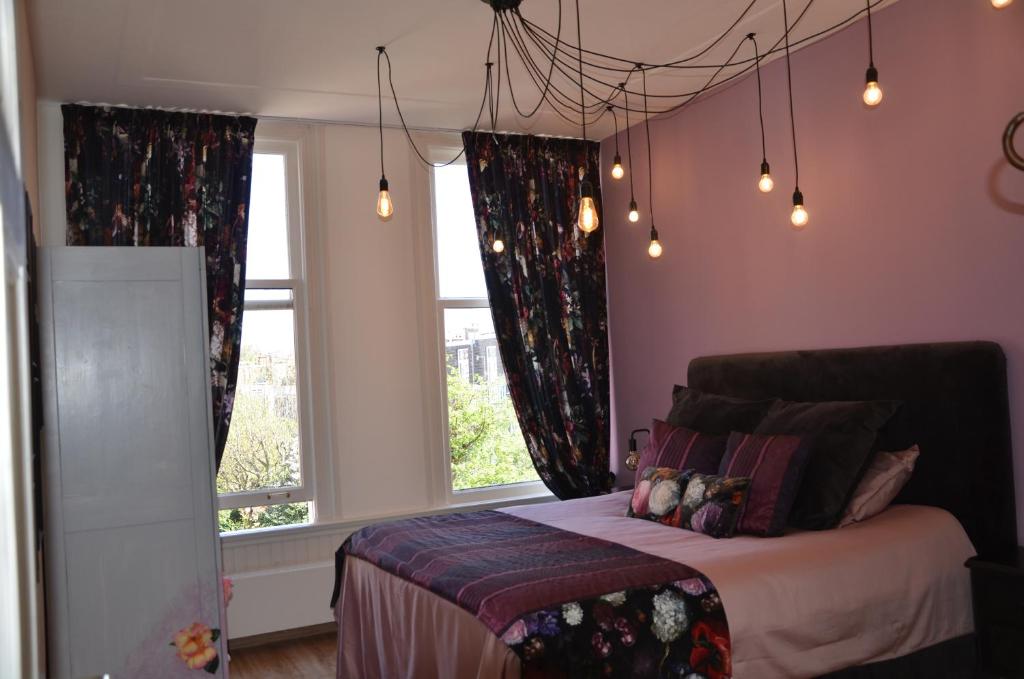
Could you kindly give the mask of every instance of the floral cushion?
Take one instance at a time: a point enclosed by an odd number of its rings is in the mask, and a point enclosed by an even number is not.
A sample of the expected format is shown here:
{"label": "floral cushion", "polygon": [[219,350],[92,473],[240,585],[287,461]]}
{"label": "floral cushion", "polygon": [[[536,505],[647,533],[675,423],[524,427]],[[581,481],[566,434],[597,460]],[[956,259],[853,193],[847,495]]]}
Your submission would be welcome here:
{"label": "floral cushion", "polygon": [[731,537],[735,531],[737,520],[746,500],[751,479],[744,477],[728,478],[714,475],[697,473],[692,470],[681,471],[669,468],[648,467],[639,477],[626,516],[649,520],[702,533],[717,538]]}

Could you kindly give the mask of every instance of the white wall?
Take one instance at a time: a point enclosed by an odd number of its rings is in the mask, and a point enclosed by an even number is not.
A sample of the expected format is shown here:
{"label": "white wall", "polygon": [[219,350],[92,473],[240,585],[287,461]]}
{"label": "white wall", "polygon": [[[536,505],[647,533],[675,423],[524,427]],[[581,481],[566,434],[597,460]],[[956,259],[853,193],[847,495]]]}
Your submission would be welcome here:
{"label": "white wall", "polygon": [[385,136],[385,165],[397,211],[388,223],[379,222],[374,210],[379,172],[377,131],[372,128],[336,125],[324,127],[323,168],[325,306],[321,309],[328,327],[327,351],[331,362],[332,384],[331,413],[335,451],[335,480],[340,518],[371,516],[429,508],[433,504],[430,434],[425,425],[423,361],[435,359],[423,355],[420,306],[418,300],[420,261],[416,231],[430,228],[429,213],[424,216],[415,203],[428,189],[426,173],[413,166],[405,139],[392,129]]}

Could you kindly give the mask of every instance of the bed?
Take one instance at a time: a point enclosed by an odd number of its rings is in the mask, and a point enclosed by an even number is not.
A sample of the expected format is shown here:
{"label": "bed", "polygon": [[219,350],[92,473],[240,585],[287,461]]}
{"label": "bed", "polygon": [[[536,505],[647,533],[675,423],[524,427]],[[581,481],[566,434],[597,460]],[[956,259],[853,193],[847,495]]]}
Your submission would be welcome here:
{"label": "bed", "polygon": [[[722,540],[624,517],[630,493],[501,510],[511,516],[616,543],[697,569],[714,581],[728,615],[732,644],[732,677],[969,677],[974,660],[969,576],[962,563],[973,554],[995,552],[1017,541],[1005,361],[1001,348],[992,343],[970,342],[705,357],[690,362],[687,384],[705,391],[752,399],[772,397],[804,401],[898,399],[905,404],[885,435],[893,445],[919,443],[922,453],[913,476],[891,508],[861,524],[827,531],[788,531],[780,538],[737,537]],[[339,677],[519,677],[520,658],[472,614],[432,592],[358,558],[348,558],[338,581]]]}

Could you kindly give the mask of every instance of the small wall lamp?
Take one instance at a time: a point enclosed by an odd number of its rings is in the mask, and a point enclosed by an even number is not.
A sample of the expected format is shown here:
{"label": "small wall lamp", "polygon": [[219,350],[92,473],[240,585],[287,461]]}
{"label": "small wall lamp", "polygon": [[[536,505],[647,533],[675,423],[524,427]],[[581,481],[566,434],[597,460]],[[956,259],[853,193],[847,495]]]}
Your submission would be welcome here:
{"label": "small wall lamp", "polygon": [[632,471],[636,471],[638,467],[640,459],[640,456],[637,450],[637,446],[636,435],[641,432],[649,434],[651,430],[644,428],[634,430],[630,433],[629,442],[629,451],[625,463],[626,468]]}

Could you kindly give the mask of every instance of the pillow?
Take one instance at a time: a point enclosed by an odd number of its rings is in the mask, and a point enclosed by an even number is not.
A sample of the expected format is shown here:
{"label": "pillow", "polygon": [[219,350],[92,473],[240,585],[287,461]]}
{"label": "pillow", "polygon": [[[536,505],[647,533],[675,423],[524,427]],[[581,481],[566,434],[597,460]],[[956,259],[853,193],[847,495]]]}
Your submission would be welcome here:
{"label": "pillow", "polygon": [[739,515],[745,503],[750,482],[749,478],[729,478],[667,468],[648,467],[642,474],[632,497],[626,516],[654,521],[670,526],[682,528],[705,534],[715,538],[727,538],[733,535]]}
{"label": "pillow", "polygon": [[740,515],[737,530],[741,533],[763,536],[776,536],[781,535],[793,505],[809,456],[810,448],[805,437],[786,435],[758,435],[735,432],[729,436],[726,453],[720,464],[719,473],[724,476],[739,476],[752,478],[747,502]]}
{"label": "pillow", "polygon": [[902,404],[895,401],[841,401],[810,403],[777,401],[755,430],[755,434],[813,434],[809,460],[789,520],[792,525],[809,530],[829,529],[836,526],[870,460],[878,432]]}
{"label": "pillow", "polygon": [[676,427],[660,420],[654,419],[646,447],[643,449],[637,469],[645,470],[649,467],[661,467],[679,469],[692,469],[700,473],[714,474],[718,472],[719,464],[726,450],[727,436],[703,434],[684,427]]}
{"label": "pillow", "polygon": [[676,385],[673,391],[673,405],[666,419],[669,424],[678,427],[685,427],[708,434],[727,435],[733,431],[752,432],[775,402],[775,399],[752,401],[715,394],[705,393],[695,389]]}
{"label": "pillow", "polygon": [[871,518],[886,509],[911,477],[917,459],[920,453],[919,447],[915,445],[909,449],[898,452],[878,452],[857,487],[852,498],[839,523],[840,527]]}

